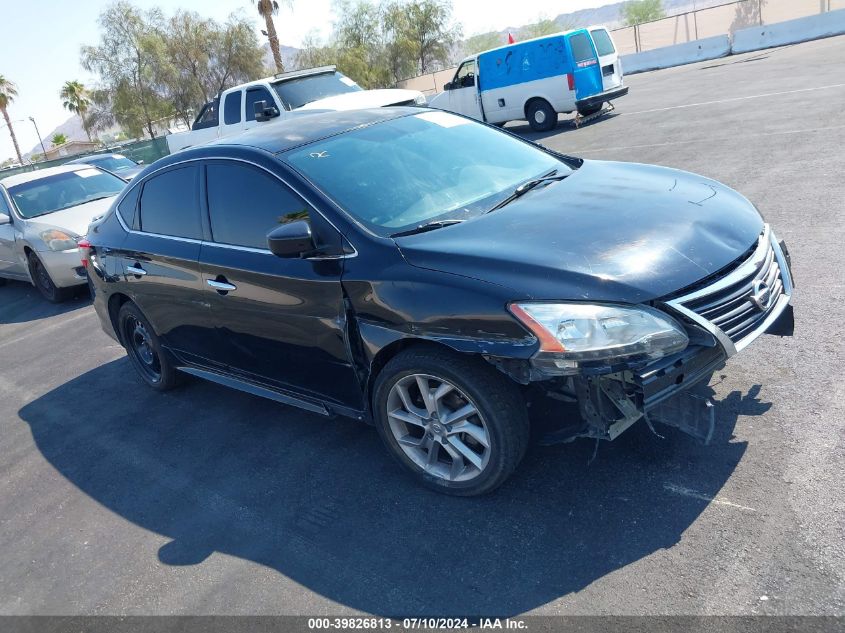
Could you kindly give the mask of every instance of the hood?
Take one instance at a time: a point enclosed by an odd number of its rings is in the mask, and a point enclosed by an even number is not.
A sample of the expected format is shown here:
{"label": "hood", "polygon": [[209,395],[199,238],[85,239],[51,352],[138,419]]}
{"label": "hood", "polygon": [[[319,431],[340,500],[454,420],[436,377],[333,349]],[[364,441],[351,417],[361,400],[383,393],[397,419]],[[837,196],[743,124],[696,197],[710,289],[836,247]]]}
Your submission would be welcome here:
{"label": "hood", "polygon": [[367,90],[345,93],[325,98],[307,104],[296,110],[322,109],[327,110],[348,110],[397,105],[406,105],[413,104],[414,100],[422,94],[418,91],[401,89],[379,89],[375,90]]}
{"label": "hood", "polygon": [[27,227],[37,233],[52,228],[68,231],[77,236],[83,236],[87,234],[89,224],[96,218],[104,215],[114,201],[114,196],[104,199],[98,200],[27,220]]}
{"label": "hood", "polygon": [[764,225],[761,216],[746,198],[721,183],[686,172],[648,165],[595,161],[587,161],[567,179],[532,191],[499,210],[459,224],[395,240],[410,265],[476,278],[514,289],[516,298],[551,300],[593,300],[635,303],[663,297],[694,283],[732,263],[754,245]]}

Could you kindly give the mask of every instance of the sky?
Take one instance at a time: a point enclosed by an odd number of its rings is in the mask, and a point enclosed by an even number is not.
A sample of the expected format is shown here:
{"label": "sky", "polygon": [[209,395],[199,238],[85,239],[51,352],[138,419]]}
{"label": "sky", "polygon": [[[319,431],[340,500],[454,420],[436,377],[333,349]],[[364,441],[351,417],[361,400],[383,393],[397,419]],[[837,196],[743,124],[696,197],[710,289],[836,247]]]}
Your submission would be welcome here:
{"label": "sky", "polygon": [[[3,26],[0,38],[0,73],[17,85],[19,95],[8,111],[23,154],[39,142],[30,117],[34,118],[41,133],[45,136],[68,118],[69,113],[62,108],[59,92],[64,81],[77,79],[88,85],[95,83],[95,78],[81,68],[78,59],[82,44],[97,44],[99,40],[97,18],[100,12],[110,4],[109,0],[41,0],[37,2],[18,2],[0,0],[0,22]],[[560,14],[610,3],[614,0],[453,0],[454,19],[462,24],[465,36],[533,22],[540,17],[554,17]],[[283,9],[276,18],[276,25],[282,44],[299,46],[306,33],[317,31],[324,38],[330,34],[333,17],[331,0],[293,0],[291,9]],[[135,5],[144,8],[159,6],[168,15],[178,9],[193,10],[222,22],[234,11],[241,11],[248,17],[255,15],[256,30],[260,29],[256,10],[250,0],[131,0]],[[4,122],[0,118],[0,162],[14,155],[11,139]],[[262,42],[267,39],[259,34]]]}

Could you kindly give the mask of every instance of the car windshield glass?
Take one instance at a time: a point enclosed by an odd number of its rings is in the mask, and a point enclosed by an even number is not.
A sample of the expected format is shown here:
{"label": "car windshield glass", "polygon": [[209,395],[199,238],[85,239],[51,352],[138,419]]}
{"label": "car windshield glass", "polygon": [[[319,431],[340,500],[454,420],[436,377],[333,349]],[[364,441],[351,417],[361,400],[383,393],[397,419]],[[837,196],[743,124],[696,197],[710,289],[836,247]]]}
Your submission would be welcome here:
{"label": "car windshield glass", "polygon": [[345,93],[361,91],[363,89],[353,81],[339,72],[334,72],[285,80],[273,84],[274,89],[285,106],[289,109],[295,109],[313,101]]}
{"label": "car windshield glass", "polygon": [[123,156],[116,155],[105,157],[92,159],[87,162],[112,172],[119,173],[134,168],[138,166],[135,162]]}
{"label": "car windshield glass", "polygon": [[22,218],[30,218],[40,216],[95,200],[116,195],[122,190],[126,183],[114,175],[92,167],[87,169],[51,175],[7,188]]}
{"label": "car windshield glass", "polygon": [[530,144],[487,126],[444,112],[429,111],[354,130],[287,152],[286,160],[312,181],[351,215],[378,235],[391,235],[436,220],[469,218],[482,214],[524,182],[555,170],[560,174],[570,173],[571,169],[558,159]]}

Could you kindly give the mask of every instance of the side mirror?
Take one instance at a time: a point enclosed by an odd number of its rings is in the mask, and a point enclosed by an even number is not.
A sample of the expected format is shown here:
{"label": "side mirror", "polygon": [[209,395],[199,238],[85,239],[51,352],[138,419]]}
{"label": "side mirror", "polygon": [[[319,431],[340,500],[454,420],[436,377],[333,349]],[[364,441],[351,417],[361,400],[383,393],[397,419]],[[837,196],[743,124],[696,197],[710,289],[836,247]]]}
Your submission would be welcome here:
{"label": "side mirror", "polygon": [[144,165],[145,163],[146,162],[142,159],[143,160],[138,160],[137,163],[139,165]]}
{"label": "side mirror", "polygon": [[255,102],[254,109],[255,120],[261,122],[267,121],[280,115],[279,110],[274,106],[268,106],[265,100]]}
{"label": "side mirror", "polygon": [[446,82],[443,87],[445,91],[453,90],[454,86],[453,82]]}
{"label": "side mirror", "polygon": [[315,246],[309,222],[302,220],[297,220],[276,228],[268,234],[267,238],[269,248],[274,255],[284,258],[290,258],[299,257],[314,250]]}
{"label": "side mirror", "polygon": [[2,213],[0,213],[0,225],[4,225],[12,223],[9,215]]}

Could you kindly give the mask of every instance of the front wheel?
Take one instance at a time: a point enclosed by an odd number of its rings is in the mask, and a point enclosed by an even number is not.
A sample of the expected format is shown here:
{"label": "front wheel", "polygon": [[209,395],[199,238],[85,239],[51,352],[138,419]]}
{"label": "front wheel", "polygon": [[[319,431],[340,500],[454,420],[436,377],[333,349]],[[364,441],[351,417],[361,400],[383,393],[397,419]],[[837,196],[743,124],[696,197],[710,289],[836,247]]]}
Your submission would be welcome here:
{"label": "front wheel", "polygon": [[27,256],[29,270],[32,281],[43,297],[52,303],[60,303],[68,299],[73,294],[74,288],[61,288],[56,286],[44,265],[35,253],[31,252]]}
{"label": "front wheel", "polygon": [[533,131],[538,132],[548,131],[554,128],[557,123],[557,113],[548,102],[542,99],[536,99],[531,101],[526,109],[526,113],[529,125]]}
{"label": "front wheel", "polygon": [[374,391],[373,405],[378,430],[390,453],[423,484],[440,492],[458,496],[471,496],[491,492],[509,477],[523,457],[528,441],[529,427],[526,407],[515,383],[482,361],[445,350],[420,349],[403,351],[389,362],[378,376]]}

